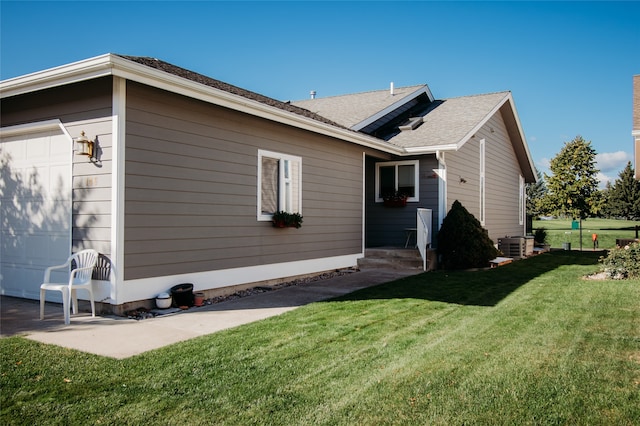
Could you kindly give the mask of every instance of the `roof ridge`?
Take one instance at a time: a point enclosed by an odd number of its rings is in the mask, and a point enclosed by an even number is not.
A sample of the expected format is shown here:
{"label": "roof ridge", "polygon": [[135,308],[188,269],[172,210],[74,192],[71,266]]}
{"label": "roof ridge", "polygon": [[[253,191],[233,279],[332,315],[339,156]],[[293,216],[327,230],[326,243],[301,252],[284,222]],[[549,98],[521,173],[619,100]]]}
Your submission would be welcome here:
{"label": "roof ridge", "polygon": [[[341,97],[362,95],[371,93],[384,92],[389,92],[390,88],[385,88],[387,89],[383,89],[369,90],[360,92],[348,93],[336,95],[314,98],[316,99],[301,99],[293,101],[294,103],[312,100],[323,99],[329,99]],[[410,88],[416,88],[429,86],[426,84],[417,84],[415,85],[404,86],[398,87],[394,87],[394,90],[400,90]]]}
{"label": "roof ridge", "polygon": [[318,114],[314,113],[307,109],[260,94],[213,78],[167,62],[156,58],[124,55],[120,54],[114,54],[114,55],[133,62],[156,69],[220,90],[255,101],[312,119],[317,121],[344,129],[345,127]]}
{"label": "roof ridge", "polygon": [[507,94],[512,92],[510,90],[506,90],[504,91],[499,91],[484,93],[477,94],[467,95],[456,96],[448,98],[443,98],[440,100],[450,100],[466,98],[470,98],[474,97],[485,96],[501,94]]}

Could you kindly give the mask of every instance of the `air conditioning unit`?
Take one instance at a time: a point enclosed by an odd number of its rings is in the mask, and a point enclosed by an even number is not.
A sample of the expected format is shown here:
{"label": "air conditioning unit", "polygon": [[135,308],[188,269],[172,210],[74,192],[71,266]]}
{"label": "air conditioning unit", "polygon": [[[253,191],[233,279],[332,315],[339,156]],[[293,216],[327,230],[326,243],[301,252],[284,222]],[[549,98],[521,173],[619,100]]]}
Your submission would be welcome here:
{"label": "air conditioning unit", "polygon": [[498,249],[507,257],[518,259],[523,258],[533,253],[534,243],[533,237],[506,237],[498,239]]}

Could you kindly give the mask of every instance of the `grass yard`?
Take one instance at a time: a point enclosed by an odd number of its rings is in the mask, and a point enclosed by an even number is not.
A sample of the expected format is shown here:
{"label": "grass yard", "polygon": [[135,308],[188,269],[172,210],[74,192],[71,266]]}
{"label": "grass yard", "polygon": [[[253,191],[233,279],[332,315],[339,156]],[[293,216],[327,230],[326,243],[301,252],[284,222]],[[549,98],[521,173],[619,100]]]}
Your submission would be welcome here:
{"label": "grass yard", "polygon": [[331,301],[312,304],[277,317],[178,344],[125,360],[114,360],[33,342],[20,337],[1,339],[1,424],[130,424],[327,425],[578,424],[601,425],[640,425],[640,281],[587,281],[581,277],[597,270],[598,253],[555,251],[492,270],[472,272],[430,272],[361,291]]}
{"label": "grass yard", "polygon": [[[583,249],[593,249],[592,234],[594,233],[598,234],[599,248],[604,249],[615,248],[617,238],[635,238],[635,226],[640,226],[640,221],[633,221],[595,218],[590,218],[583,221],[582,225],[583,231],[583,237],[582,241]],[[547,242],[554,248],[562,248],[564,242],[570,242],[573,250],[579,249],[580,245],[580,234],[579,229],[572,229],[572,219],[556,219],[552,220],[533,220],[533,230],[543,227],[547,230],[548,235]]]}

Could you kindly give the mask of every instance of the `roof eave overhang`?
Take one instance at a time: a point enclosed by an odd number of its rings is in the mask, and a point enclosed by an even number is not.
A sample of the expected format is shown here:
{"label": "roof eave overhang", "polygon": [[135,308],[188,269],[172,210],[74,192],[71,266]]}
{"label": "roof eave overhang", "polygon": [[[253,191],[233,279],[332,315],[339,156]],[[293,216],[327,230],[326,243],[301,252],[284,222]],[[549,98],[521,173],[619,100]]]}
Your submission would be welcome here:
{"label": "roof eave overhang", "polygon": [[410,155],[433,154],[437,154],[438,152],[449,151],[456,151],[459,149],[457,144],[448,144],[444,145],[431,146],[413,147],[408,147],[404,148],[405,155]]}
{"label": "roof eave overhang", "polygon": [[92,58],[25,75],[5,80],[0,82],[0,98],[4,98],[34,92],[41,90],[105,76],[111,75],[113,66],[111,62],[113,55],[107,54]]}
{"label": "roof eave overhang", "polygon": [[113,54],[106,54],[100,56],[34,73],[0,82],[0,98],[19,95],[73,83],[111,75],[144,84],[203,101],[298,128],[343,140],[366,147],[401,156],[404,150],[379,139],[348,129],[338,127],[268,105],[159,70],[134,62]]}
{"label": "roof eave overhang", "polygon": [[502,100],[495,105],[493,109],[462,138],[456,144],[456,150],[460,149],[467,142],[474,137],[479,130],[508,102],[511,115],[517,130],[516,140],[511,142],[518,145],[515,149],[517,153],[521,151],[524,158],[519,158],[519,162],[521,166],[523,174],[527,183],[537,183],[537,173],[526,140],[515,106],[511,92],[507,92]]}

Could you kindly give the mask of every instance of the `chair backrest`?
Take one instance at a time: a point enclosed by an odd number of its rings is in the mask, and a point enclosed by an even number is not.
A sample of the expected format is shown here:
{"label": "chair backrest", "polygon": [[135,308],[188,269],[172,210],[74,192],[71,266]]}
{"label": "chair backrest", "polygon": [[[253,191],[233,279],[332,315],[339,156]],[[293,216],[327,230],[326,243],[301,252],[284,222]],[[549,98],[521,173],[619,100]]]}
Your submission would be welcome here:
{"label": "chair backrest", "polygon": [[76,253],[71,256],[72,261],[75,263],[75,268],[72,269],[89,268],[91,269],[85,269],[77,272],[74,280],[74,284],[85,283],[91,280],[93,269],[97,262],[99,254],[96,250],[91,249],[87,249]]}

